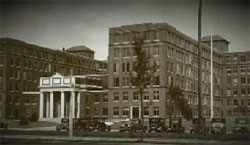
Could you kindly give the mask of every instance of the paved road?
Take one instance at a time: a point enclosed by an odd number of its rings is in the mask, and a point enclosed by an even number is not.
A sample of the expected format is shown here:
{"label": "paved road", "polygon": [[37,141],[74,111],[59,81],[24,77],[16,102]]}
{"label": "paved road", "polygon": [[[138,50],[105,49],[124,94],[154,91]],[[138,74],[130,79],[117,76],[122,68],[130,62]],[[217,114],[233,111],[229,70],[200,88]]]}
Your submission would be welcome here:
{"label": "paved road", "polygon": [[219,141],[217,142],[211,141],[199,143],[195,142],[178,142],[178,141],[170,143],[159,143],[147,141],[143,142],[145,143],[127,142],[114,142],[108,141],[103,142],[99,141],[76,141],[58,140],[38,140],[18,139],[1,139],[0,142],[1,145],[45,145],[43,144],[50,145],[78,145],[82,144],[91,145],[118,145],[116,144],[123,145],[153,145],[158,144],[177,145],[200,145],[198,144],[207,145],[249,145],[250,143],[250,142],[244,141]]}

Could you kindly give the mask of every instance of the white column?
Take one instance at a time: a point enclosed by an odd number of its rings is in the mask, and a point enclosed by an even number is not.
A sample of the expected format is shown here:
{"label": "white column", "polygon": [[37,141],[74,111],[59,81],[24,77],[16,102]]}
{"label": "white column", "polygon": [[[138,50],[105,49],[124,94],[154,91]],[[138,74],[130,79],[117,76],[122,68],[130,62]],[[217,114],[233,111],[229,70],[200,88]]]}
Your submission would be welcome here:
{"label": "white column", "polygon": [[71,95],[73,100],[72,101],[72,118],[75,118],[75,92],[73,91],[72,90]]}
{"label": "white column", "polygon": [[44,93],[42,92],[40,92],[40,102],[39,115],[40,117],[38,118],[44,118],[43,113],[44,115]]}
{"label": "white column", "polygon": [[79,90],[77,97],[77,118],[80,118],[80,92]]}
{"label": "white column", "polygon": [[47,92],[46,95],[46,118],[49,118],[49,96]]}
{"label": "white column", "polygon": [[53,92],[50,92],[50,118],[53,118],[54,117],[53,113],[53,109],[54,103],[53,105],[54,101],[53,103],[54,99]]}
{"label": "white column", "polygon": [[64,92],[62,90],[61,95],[61,118],[64,118],[64,105],[65,101]]}

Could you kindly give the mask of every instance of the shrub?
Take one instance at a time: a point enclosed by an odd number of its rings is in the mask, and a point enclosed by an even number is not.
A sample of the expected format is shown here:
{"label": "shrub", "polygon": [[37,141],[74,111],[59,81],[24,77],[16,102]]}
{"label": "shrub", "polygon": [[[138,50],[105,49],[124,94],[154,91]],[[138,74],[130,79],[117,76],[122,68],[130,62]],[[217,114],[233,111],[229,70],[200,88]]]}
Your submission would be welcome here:
{"label": "shrub", "polygon": [[27,117],[22,117],[21,119],[20,117],[19,125],[28,125],[28,121],[29,122]]}
{"label": "shrub", "polygon": [[34,112],[30,118],[30,121],[35,122],[39,121],[38,120],[38,116],[36,112],[35,113]]}

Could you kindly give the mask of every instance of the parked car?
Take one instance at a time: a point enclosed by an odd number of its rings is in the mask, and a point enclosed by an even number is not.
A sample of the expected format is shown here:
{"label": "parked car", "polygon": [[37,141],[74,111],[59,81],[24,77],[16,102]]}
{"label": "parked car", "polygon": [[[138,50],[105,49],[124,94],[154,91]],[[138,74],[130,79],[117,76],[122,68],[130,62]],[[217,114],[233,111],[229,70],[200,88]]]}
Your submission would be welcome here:
{"label": "parked car", "polygon": [[8,127],[8,124],[6,122],[0,121],[0,128],[4,128],[6,131]]}
{"label": "parked car", "polygon": [[[61,120],[61,124],[57,125],[56,128],[57,131],[69,130],[69,119],[67,118],[62,118]],[[78,127],[78,119],[77,118],[73,118],[73,130],[76,130]]]}
{"label": "parked car", "polygon": [[165,126],[165,119],[163,118],[149,118],[149,130],[147,131],[152,132],[153,131],[157,132],[161,132],[165,131],[166,127]]}
{"label": "parked car", "polygon": [[83,131],[89,131],[88,126],[89,128],[90,119],[92,118],[80,118],[78,121],[78,128]]}
{"label": "parked car", "polygon": [[235,124],[236,123],[234,128],[233,129],[233,133],[236,134],[240,134],[249,133],[249,118],[236,118]]}
{"label": "parked car", "polygon": [[102,132],[111,131],[111,125],[106,122],[105,123],[106,118],[98,117],[94,117],[96,118],[91,118],[89,121],[88,125],[87,126],[87,130],[90,131],[98,131]]}
{"label": "parked car", "polygon": [[205,126],[205,118],[202,118],[201,121],[201,128],[199,131],[199,118],[193,118],[192,122],[192,126],[190,128],[190,133],[208,133],[209,132],[208,129],[209,131],[208,127]]}
{"label": "parked car", "polygon": [[131,127],[129,121],[125,121],[127,122],[123,122],[119,129],[120,132],[130,132],[131,131]]}
{"label": "parked car", "polygon": [[131,131],[134,132],[141,131],[139,132],[144,131],[144,133],[147,129],[147,126],[144,125],[143,127],[140,119],[132,119],[130,122],[131,127]]}
{"label": "parked car", "polygon": [[174,118],[170,119],[170,125],[166,130],[166,132],[171,133],[184,133],[185,131],[185,129],[182,125],[182,119],[180,118]]}
{"label": "parked car", "polygon": [[226,122],[225,118],[212,118],[211,125],[210,133],[215,134],[226,134],[226,128],[225,124],[226,126]]}

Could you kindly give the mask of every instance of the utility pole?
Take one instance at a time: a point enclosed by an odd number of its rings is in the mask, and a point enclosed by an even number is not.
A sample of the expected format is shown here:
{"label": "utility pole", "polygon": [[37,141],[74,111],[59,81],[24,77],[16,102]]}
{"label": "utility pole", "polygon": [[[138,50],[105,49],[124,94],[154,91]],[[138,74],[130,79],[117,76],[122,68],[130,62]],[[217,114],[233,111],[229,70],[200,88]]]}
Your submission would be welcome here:
{"label": "utility pole", "polygon": [[143,142],[143,138],[144,128],[144,112],[143,97],[143,91],[144,91],[143,87],[140,87],[139,91],[140,89],[140,100],[141,114],[140,112],[141,116],[141,124],[142,130],[141,131],[140,142]]}
{"label": "utility pole", "polygon": [[202,90],[201,85],[202,87],[201,80],[201,24],[202,8],[202,0],[199,0],[198,18],[198,112],[199,120],[199,124],[198,129],[199,127],[199,132],[201,131],[202,123],[201,125],[202,121],[202,111],[201,113],[202,109],[201,107],[202,99],[201,101],[202,97]]}

